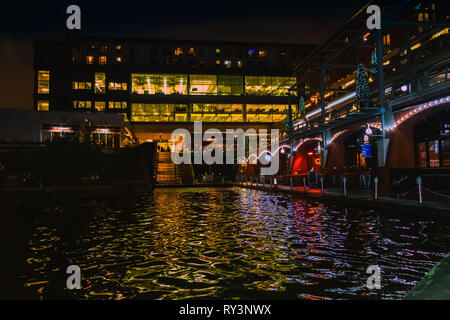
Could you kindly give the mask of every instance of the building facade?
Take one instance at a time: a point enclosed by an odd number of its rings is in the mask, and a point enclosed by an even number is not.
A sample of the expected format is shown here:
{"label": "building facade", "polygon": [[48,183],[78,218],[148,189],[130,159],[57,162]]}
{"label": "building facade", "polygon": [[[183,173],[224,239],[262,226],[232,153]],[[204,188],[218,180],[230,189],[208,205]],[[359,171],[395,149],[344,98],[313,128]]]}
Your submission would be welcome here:
{"label": "building facade", "polygon": [[122,114],[140,141],[169,141],[171,132],[177,128],[191,126],[194,121],[201,121],[207,126],[221,129],[239,127],[267,127],[284,119],[290,98],[296,106],[296,96],[288,97],[288,89],[297,81],[292,71],[298,61],[305,57],[314,47],[306,45],[185,41],[165,40],[117,39],[93,37],[81,37],[77,32],[70,32],[66,43],[35,43],[35,87],[34,102],[36,110],[67,110],[85,112],[110,112]]}

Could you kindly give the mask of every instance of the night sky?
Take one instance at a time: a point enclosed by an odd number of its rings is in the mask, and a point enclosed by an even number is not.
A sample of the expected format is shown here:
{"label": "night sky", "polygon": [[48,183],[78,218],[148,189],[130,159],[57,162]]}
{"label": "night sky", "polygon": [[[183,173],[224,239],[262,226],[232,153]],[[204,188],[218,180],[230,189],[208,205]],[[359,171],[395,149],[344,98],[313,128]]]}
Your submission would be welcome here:
{"label": "night sky", "polygon": [[81,29],[83,35],[99,35],[125,37],[239,41],[275,42],[282,43],[306,43],[321,44],[341,26],[360,8],[368,1],[357,0],[333,1],[267,1],[263,0],[257,1],[230,0],[226,1],[189,1],[169,0],[157,1],[117,0],[65,1],[59,0],[26,2],[15,0],[0,0],[0,95],[0,108],[17,108],[32,109],[33,80],[32,59],[32,41],[64,41],[65,35],[66,7],[71,4],[78,4],[81,9]]}

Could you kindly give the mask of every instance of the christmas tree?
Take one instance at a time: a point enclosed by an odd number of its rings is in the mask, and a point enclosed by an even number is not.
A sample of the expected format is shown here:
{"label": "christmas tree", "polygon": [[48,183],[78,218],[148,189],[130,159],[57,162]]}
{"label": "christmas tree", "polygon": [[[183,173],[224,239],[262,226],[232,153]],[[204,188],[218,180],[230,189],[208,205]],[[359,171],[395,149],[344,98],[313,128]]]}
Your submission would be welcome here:
{"label": "christmas tree", "polygon": [[376,51],[375,49],[372,53],[371,63],[372,65],[371,71],[370,69],[371,74],[375,75],[377,72],[377,56]]}
{"label": "christmas tree", "polygon": [[285,129],[287,134],[291,134],[293,131],[293,124],[292,113],[292,109],[290,105],[289,106],[287,110],[286,108],[286,112]]}
{"label": "christmas tree", "polygon": [[356,99],[360,104],[361,105],[367,105],[367,104],[369,100],[370,90],[365,67],[363,64],[359,64],[357,67],[356,84]]}
{"label": "christmas tree", "polygon": [[299,100],[298,109],[298,113],[299,117],[304,118],[305,114],[306,114],[305,103],[304,98],[301,96]]}

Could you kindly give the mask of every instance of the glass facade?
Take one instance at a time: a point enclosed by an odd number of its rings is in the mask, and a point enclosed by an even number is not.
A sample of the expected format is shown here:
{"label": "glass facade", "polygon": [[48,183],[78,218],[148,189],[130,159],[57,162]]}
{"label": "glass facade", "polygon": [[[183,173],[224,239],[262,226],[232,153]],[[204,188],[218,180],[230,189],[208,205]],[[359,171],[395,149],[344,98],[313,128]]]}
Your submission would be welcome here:
{"label": "glass facade", "polygon": [[243,111],[243,105],[239,104],[193,104],[192,107],[191,117],[190,120],[193,121],[216,122],[244,122]]}
{"label": "glass facade", "polygon": [[217,95],[217,76],[215,75],[190,75],[190,89],[189,91],[190,95]]}
{"label": "glass facade", "polygon": [[[252,104],[248,104],[246,109],[247,117],[246,117],[248,122],[276,122],[280,121],[284,119],[286,114],[286,110],[288,107],[288,105],[270,105]],[[293,106],[293,114],[295,111],[295,107]]]}
{"label": "glass facade", "polygon": [[38,87],[37,85],[38,93],[41,94],[48,94],[49,92],[50,72],[50,71],[39,70],[38,73]]}
{"label": "glass facade", "polygon": [[187,75],[180,75],[158,74],[132,74],[132,93],[139,94],[161,94],[165,95],[178,94],[186,95],[187,85]]}
{"label": "glass facade", "polygon": [[287,96],[288,90],[296,81],[295,77],[248,76],[230,75],[179,75],[157,74],[132,74],[132,93],[141,95],[148,94],[152,95],[157,94],[172,95],[170,94],[209,95],[228,95],[239,96],[244,94],[249,95]]}
{"label": "glass facade", "polygon": [[217,76],[217,94],[220,95],[232,95],[236,96],[243,95],[244,93],[244,84],[243,77],[241,76],[226,76],[221,75]]}
{"label": "glass facade", "polygon": [[181,122],[188,121],[187,116],[188,106],[184,104],[159,104],[137,103],[133,103],[131,109],[131,120],[137,122],[166,122],[170,121]]}
{"label": "glass facade", "polygon": [[241,104],[172,104],[161,104],[133,103],[131,106],[131,121],[140,122],[192,122],[196,121],[211,122],[275,122],[283,120],[285,116],[287,105],[247,105],[247,112],[245,112],[245,106]]}
{"label": "glass facade", "polygon": [[[288,89],[297,82],[295,77],[282,77],[260,76],[245,76],[245,89],[247,95],[255,95],[262,96],[260,95],[281,96],[288,96]],[[295,92],[292,93],[295,94]]]}

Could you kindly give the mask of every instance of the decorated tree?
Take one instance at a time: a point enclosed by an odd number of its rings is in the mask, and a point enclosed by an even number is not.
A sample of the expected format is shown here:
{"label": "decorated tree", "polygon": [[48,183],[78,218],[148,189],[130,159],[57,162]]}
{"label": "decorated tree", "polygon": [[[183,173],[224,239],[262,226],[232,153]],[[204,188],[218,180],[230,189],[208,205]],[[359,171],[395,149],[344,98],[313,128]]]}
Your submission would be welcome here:
{"label": "decorated tree", "polygon": [[305,102],[303,96],[301,96],[299,100],[298,109],[298,113],[299,117],[304,118],[306,113],[305,104]]}
{"label": "decorated tree", "polygon": [[371,62],[372,66],[371,71],[370,69],[371,74],[375,75],[377,72],[377,56],[376,51],[375,49],[372,53]]}
{"label": "decorated tree", "polygon": [[292,113],[292,109],[290,105],[289,106],[286,110],[286,116],[285,125],[285,129],[287,134],[291,134],[293,131],[293,124]]}
{"label": "decorated tree", "polygon": [[364,65],[360,63],[357,67],[356,84],[356,99],[359,104],[364,106],[368,104],[369,100],[370,91],[369,86],[366,70]]}

